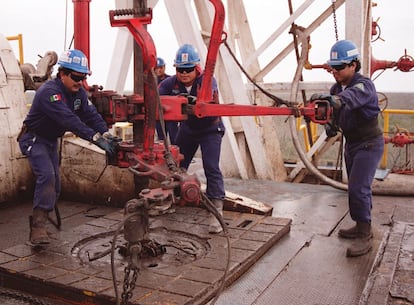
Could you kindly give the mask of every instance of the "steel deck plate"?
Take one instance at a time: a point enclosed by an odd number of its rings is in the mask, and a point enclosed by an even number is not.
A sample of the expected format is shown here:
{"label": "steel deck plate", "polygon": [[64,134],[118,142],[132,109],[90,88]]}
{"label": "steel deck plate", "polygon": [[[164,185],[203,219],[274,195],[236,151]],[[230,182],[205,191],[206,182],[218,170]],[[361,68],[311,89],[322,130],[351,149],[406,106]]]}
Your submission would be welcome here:
{"label": "steel deck plate", "polygon": [[365,305],[388,304],[393,305],[414,304],[414,244],[414,223],[395,222],[389,232],[384,235],[381,246],[378,252],[365,286],[360,303]]}
{"label": "steel deck plate", "polygon": [[[96,236],[115,231],[123,219],[123,209],[98,218],[72,229],[55,232],[52,236],[52,243],[44,249],[35,249],[23,243],[0,251],[0,274],[2,283],[9,288],[17,288],[23,291],[38,292],[40,296],[78,302],[91,302],[91,304],[113,304],[115,296],[110,263],[104,260],[86,263],[74,254],[74,245],[78,245],[80,240],[88,240]],[[157,230],[166,230],[166,232],[182,232],[193,235],[208,244],[207,250],[202,256],[190,262],[178,266],[164,264],[141,267],[130,304],[148,305],[153,304],[205,304],[216,294],[220,286],[227,262],[227,239],[223,234],[213,235],[207,233],[208,213],[203,209],[192,207],[176,207],[176,212],[151,218],[150,225],[150,233]],[[242,275],[253,264],[285,235],[290,231],[291,219],[225,211],[224,218],[228,226],[231,254],[228,272],[225,279],[225,286],[229,285]],[[120,260],[116,264],[116,273],[119,295],[122,290],[125,263]]]}

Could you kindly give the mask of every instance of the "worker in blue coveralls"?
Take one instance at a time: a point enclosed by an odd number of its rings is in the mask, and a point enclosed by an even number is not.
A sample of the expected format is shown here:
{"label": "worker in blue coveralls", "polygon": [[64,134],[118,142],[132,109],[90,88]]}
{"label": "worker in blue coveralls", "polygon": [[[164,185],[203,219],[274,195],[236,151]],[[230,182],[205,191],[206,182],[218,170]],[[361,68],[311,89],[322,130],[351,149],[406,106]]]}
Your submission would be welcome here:
{"label": "worker in blue coveralls", "polygon": [[33,210],[30,223],[30,242],[35,245],[49,243],[49,238],[46,228],[48,213],[54,209],[56,201],[59,195],[61,186],[59,172],[58,139],[67,131],[71,131],[76,135],[95,144],[111,155],[115,152],[115,144],[105,122],[88,99],[87,93],[81,84],[90,72],[88,66],[88,61],[83,52],[74,49],[64,52],[58,62],[58,67],[57,77],[45,83],[37,90],[29,112],[23,123],[22,129],[18,137],[19,145],[22,152],[27,157],[36,179],[33,204]]}
{"label": "worker in blue coveralls", "polygon": [[154,71],[157,77],[157,80],[158,84],[169,76],[166,72],[166,64],[163,58],[157,57],[157,63],[155,68]]}
{"label": "worker in blue coveralls", "polygon": [[[157,121],[156,125],[157,135],[159,140],[165,140],[164,133],[168,136],[169,136],[170,142],[171,144],[175,144],[175,140],[178,130],[178,124],[180,124],[176,121],[165,121],[164,124],[164,129],[163,129],[160,121]],[[157,64],[154,70],[155,73],[157,77],[157,80],[158,84],[162,81],[169,77],[171,75],[166,74],[165,70],[166,68],[166,64],[163,58],[158,57],[157,60]]]}
{"label": "worker in blue coveralls", "polygon": [[340,40],[333,45],[330,52],[330,58],[327,62],[336,81],[330,90],[330,95],[322,94],[313,95],[311,99],[323,99],[329,101],[334,111],[334,121],[327,126],[327,134],[331,136],[335,134],[337,130],[341,130],[346,140],[344,152],[348,181],[348,200],[350,216],[355,221],[355,225],[348,229],[340,229],[338,235],[343,238],[354,239],[355,241],[347,250],[346,256],[351,257],[363,255],[369,252],[372,247],[372,241],[373,237],[371,225],[372,193],[371,187],[378,164],[383,154],[384,148],[384,142],[383,135],[378,123],[378,115],[380,111],[376,90],[372,80],[359,74],[361,66],[358,48],[351,40]]}
{"label": "worker in blue coveralls", "polygon": [[[207,183],[206,194],[222,216],[223,210],[223,201],[225,194],[223,177],[219,166],[222,138],[225,132],[224,126],[220,117],[215,117],[197,118],[196,116],[190,115],[187,120],[181,122],[179,128],[176,141],[184,158],[179,166],[187,170],[198,148],[201,147],[202,161]],[[196,97],[201,85],[203,77],[198,51],[191,44],[184,44],[177,51],[174,63],[176,70],[176,74],[161,82],[159,86],[159,91],[160,95],[172,95],[187,94]],[[212,214],[209,220],[209,233],[218,233],[222,231],[221,225]],[[216,80],[213,78],[212,93],[213,100],[218,103],[218,90]]]}

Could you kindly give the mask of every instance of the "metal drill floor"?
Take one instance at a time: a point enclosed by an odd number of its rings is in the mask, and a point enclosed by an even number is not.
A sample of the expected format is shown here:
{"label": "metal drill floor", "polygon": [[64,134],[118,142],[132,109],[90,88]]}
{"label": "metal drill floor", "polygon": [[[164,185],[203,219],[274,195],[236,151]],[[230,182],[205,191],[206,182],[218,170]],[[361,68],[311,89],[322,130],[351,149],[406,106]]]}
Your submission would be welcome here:
{"label": "metal drill floor", "polygon": [[[222,281],[228,286],[238,278],[283,236],[290,231],[291,219],[225,211],[224,218],[228,225],[229,240],[222,234],[212,235],[208,233],[208,211],[193,207],[175,207],[175,213],[152,217],[150,221],[150,238],[164,245],[168,252],[153,258],[143,259],[130,303],[143,305],[156,304],[205,304],[216,294]],[[100,257],[102,253],[111,248],[112,239],[118,228],[122,227],[123,210],[117,210],[73,228],[67,227],[60,231],[52,230],[52,243],[45,248],[34,248],[26,244],[19,244],[0,251],[0,275],[4,284],[11,288],[36,293],[54,299],[84,304],[114,304],[115,296],[110,255]],[[122,255],[114,254],[118,295],[123,292],[123,281],[127,264]],[[230,245],[230,257],[228,268],[228,241]],[[228,271],[222,280],[227,267]]]}
{"label": "metal drill floor", "polygon": [[[257,180],[225,179],[225,187],[234,201],[243,196],[273,207],[272,216],[292,219],[289,231],[259,258],[236,280],[221,292],[214,304],[219,305],[386,305],[413,305],[414,253],[414,196],[374,196],[372,213],[374,234],[374,248],[366,255],[350,259],[345,256],[346,248],[353,242],[338,238],[337,230],[354,224],[349,217],[347,193],[324,185],[299,184]],[[24,244],[28,238],[28,216],[31,212],[31,201],[21,203],[13,202],[0,205],[0,268],[17,257],[5,252],[11,249],[27,249]],[[82,303],[69,303],[79,305],[105,305],[103,300],[93,304],[94,295],[88,295],[95,283],[75,288],[63,281],[52,291],[44,290],[46,280],[31,281],[35,277],[26,273],[26,282],[22,280],[21,271],[14,272],[2,269],[0,276],[0,286],[13,286],[20,292],[24,290],[33,296],[50,296],[62,292],[61,298],[73,298],[78,296],[91,298]],[[64,238],[76,228],[81,228],[91,221],[99,230],[110,231],[114,228],[103,228],[97,224],[108,215],[118,215],[119,209],[102,204],[97,205],[75,202],[59,201],[64,234],[54,238]],[[86,277],[97,277],[90,268],[83,266],[80,271],[77,257],[71,257],[66,267],[73,276],[80,273]],[[106,269],[99,277],[111,288],[110,271]],[[180,304],[180,299],[157,299],[158,304]],[[49,305],[69,305],[60,299],[54,299]],[[18,259],[15,265],[28,266],[27,258]],[[223,258],[217,255],[211,264],[222,265]],[[203,281],[211,280],[211,272],[203,274]],[[54,260],[60,251],[57,246],[50,258]],[[414,175],[405,177],[407,184],[410,179],[414,187]],[[0,289],[0,305],[15,305],[15,303],[3,303]],[[66,265],[56,262],[53,266],[61,268]],[[43,268],[39,257],[35,265]],[[75,240],[84,240],[83,236],[78,235]],[[236,253],[243,254],[245,249]],[[199,226],[205,226],[202,221]]]}
{"label": "metal drill floor", "polygon": [[384,236],[371,272],[367,280],[364,292],[361,297],[361,303],[369,305],[384,304],[393,305],[410,304],[414,304],[414,223],[395,222],[389,231]]}

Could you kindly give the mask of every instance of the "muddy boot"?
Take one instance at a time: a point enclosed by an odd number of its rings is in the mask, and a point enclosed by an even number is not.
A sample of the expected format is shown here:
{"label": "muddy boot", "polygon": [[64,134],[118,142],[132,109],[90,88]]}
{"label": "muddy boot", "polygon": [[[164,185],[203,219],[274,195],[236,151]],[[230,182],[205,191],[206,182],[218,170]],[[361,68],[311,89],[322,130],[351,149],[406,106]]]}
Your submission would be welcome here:
{"label": "muddy boot", "polygon": [[353,242],[351,246],[347,249],[346,256],[349,257],[355,257],[363,255],[369,252],[372,248],[373,240],[373,236],[370,223],[358,223],[359,229],[359,233],[361,237],[356,238],[355,242]]}
{"label": "muddy boot", "polygon": [[343,238],[352,239],[361,238],[366,237],[367,232],[365,231],[369,230],[369,235],[372,235],[370,223],[356,222],[356,225],[348,229],[341,229],[338,231],[338,235]]}
{"label": "muddy boot", "polygon": [[[208,232],[214,234],[220,233],[223,230],[220,223],[219,222],[213,214],[210,214],[209,219],[209,225]],[[212,199],[212,202],[215,207],[218,211],[221,216],[223,215],[223,201],[220,199]]]}
{"label": "muddy boot", "polygon": [[49,237],[46,228],[46,224],[48,217],[48,213],[46,210],[40,209],[34,209],[33,214],[30,218],[30,242],[35,245],[45,244],[49,244]]}

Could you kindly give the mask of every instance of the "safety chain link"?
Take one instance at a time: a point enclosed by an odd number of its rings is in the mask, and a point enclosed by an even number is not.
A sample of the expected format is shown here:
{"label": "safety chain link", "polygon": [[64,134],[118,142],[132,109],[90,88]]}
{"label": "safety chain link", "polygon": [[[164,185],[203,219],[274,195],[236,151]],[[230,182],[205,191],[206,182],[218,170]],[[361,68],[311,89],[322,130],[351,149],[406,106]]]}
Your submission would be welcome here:
{"label": "safety chain link", "polygon": [[338,31],[337,24],[336,11],[335,4],[336,0],[332,0],[332,9],[334,24],[334,28],[336,41],[338,41],[339,37],[338,39]]}
{"label": "safety chain link", "polygon": [[[135,288],[136,283],[138,276],[139,269],[135,266],[132,265],[134,264],[129,263],[128,266],[124,268],[125,273],[124,276],[123,291],[121,295],[121,305],[127,305],[129,300],[131,299],[133,295],[133,291]],[[131,274],[131,270],[133,271],[132,274],[132,278],[130,279]]]}

